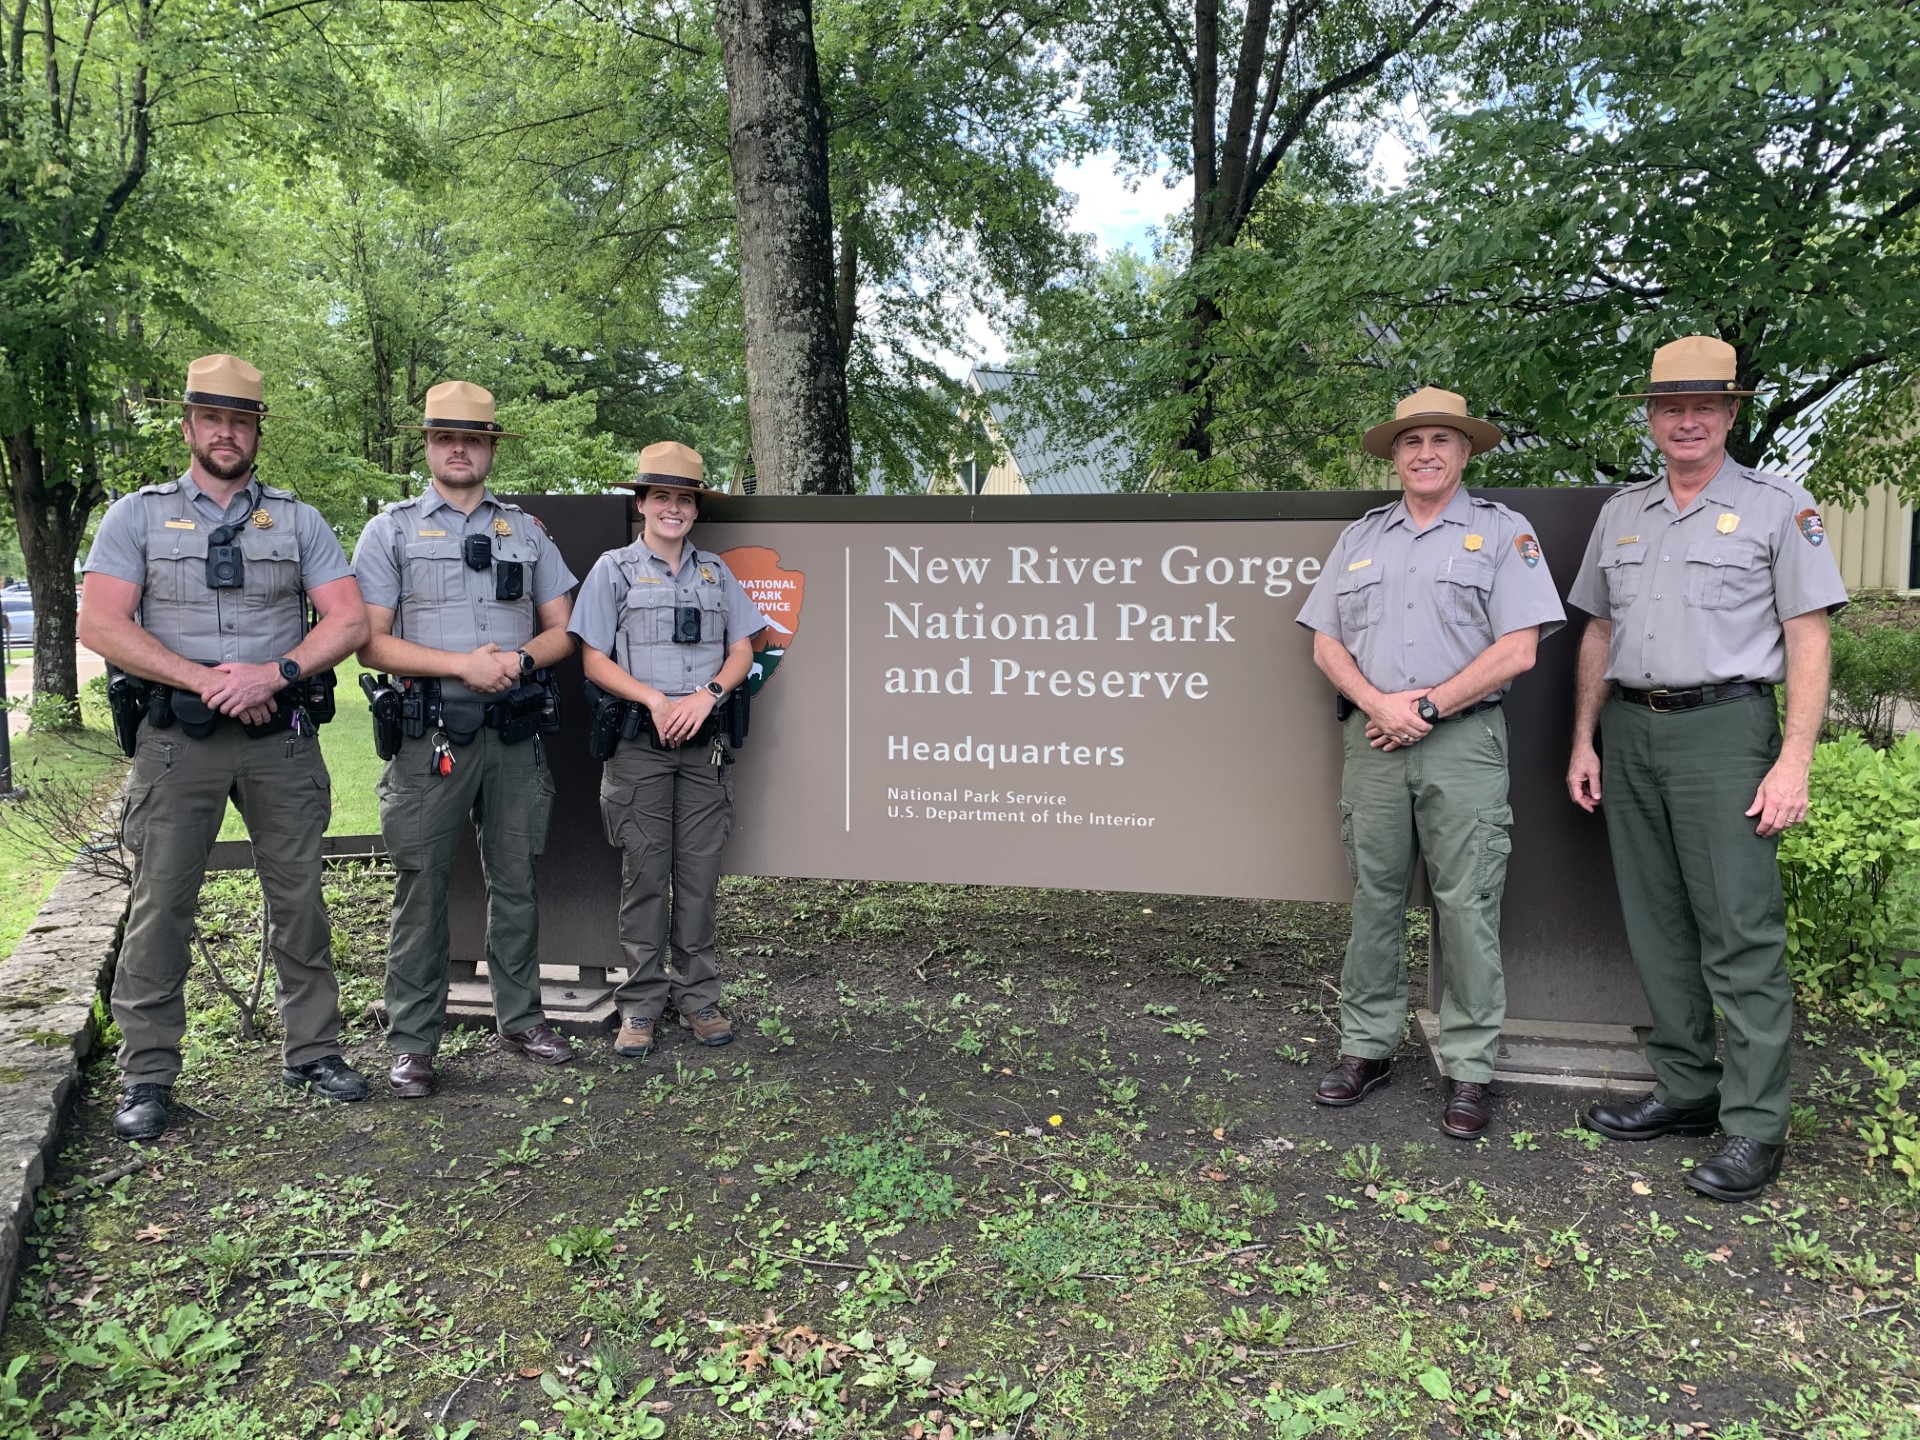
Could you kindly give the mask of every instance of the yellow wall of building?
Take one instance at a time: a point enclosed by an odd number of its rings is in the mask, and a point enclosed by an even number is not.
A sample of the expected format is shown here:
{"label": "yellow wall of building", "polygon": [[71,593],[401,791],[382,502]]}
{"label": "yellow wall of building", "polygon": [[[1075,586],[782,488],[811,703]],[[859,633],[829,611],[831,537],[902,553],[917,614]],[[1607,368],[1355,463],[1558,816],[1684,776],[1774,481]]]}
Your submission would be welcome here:
{"label": "yellow wall of building", "polygon": [[1876,589],[1909,589],[1914,509],[1899,502],[1890,486],[1879,486],[1850,508],[1825,507],[1822,513],[1829,541],[1849,591]]}

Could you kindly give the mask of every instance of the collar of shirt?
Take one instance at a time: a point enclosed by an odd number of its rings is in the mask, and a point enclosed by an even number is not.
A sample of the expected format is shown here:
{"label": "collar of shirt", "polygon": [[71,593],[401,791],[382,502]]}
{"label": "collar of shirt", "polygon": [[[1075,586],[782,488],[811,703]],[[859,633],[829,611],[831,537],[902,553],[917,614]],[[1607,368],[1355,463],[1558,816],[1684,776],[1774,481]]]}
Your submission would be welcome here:
{"label": "collar of shirt", "polygon": [[1418,529],[1406,507],[1404,498],[1396,502],[1387,515],[1385,528],[1390,529],[1403,524],[1417,533],[1425,533],[1434,529],[1441,524],[1455,524],[1465,526],[1471,524],[1471,500],[1464,484],[1459,487],[1436,519],[1422,530]]}
{"label": "collar of shirt", "polygon": [[236,504],[244,500],[247,514],[258,508],[260,497],[257,473],[250,473],[245,483],[222,510],[218,502],[195,483],[190,469],[179,477],[180,490],[188,503],[223,521],[233,512]]}
{"label": "collar of shirt", "polygon": [[[1731,504],[1734,498],[1733,492],[1741,467],[1728,455],[1723,457],[1722,464],[1702,489],[1684,514],[1691,514],[1703,507],[1703,502],[1710,501]],[[1677,516],[1683,515],[1674,501],[1668,477],[1664,473],[1659,482],[1648,490],[1642,510],[1661,505]]]}
{"label": "collar of shirt", "polygon": [[[423,495],[419,509],[423,517],[431,515],[440,508],[454,508],[458,513],[458,508],[430,482]],[[465,514],[463,520],[467,522],[480,515],[483,508],[489,506],[499,507],[490,490],[483,487],[482,496],[472,511]]]}
{"label": "collar of shirt", "polygon": [[680,566],[676,569],[671,569],[668,562],[651,549],[643,539],[635,542],[633,548],[637,557],[667,575],[677,583],[690,583],[693,576],[688,572],[701,563],[699,551],[690,544],[684,544]]}

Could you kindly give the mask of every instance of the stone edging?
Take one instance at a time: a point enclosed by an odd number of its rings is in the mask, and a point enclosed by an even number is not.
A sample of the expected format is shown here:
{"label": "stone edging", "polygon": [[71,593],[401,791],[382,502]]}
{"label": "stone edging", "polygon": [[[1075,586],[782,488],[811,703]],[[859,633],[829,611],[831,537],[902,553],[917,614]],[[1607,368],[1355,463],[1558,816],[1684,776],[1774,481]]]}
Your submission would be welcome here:
{"label": "stone edging", "polygon": [[70,866],[9,958],[0,961],[0,1324],[4,1323],[18,1273],[21,1253],[47,1163],[59,1141],[85,1058],[94,1044],[92,1014],[95,998],[106,989],[117,954],[128,891],[126,881],[93,873],[82,861]]}

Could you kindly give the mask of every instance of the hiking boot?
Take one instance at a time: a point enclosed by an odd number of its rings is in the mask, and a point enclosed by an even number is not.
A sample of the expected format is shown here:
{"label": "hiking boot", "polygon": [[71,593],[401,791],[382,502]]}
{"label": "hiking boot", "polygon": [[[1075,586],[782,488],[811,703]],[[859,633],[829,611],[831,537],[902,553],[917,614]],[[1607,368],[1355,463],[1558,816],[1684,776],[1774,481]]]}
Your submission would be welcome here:
{"label": "hiking boot", "polygon": [[632,1058],[646,1058],[656,1046],[655,1031],[656,1020],[649,1018],[626,1016],[622,1020],[613,1048],[617,1055]]}
{"label": "hiking boot", "polygon": [[137,1083],[128,1086],[123,1093],[113,1118],[113,1128],[116,1135],[123,1140],[150,1140],[158,1137],[166,1130],[169,1120],[170,1087],[154,1083]]}
{"label": "hiking boot", "polygon": [[431,1056],[423,1053],[403,1053],[394,1056],[389,1073],[389,1083],[392,1093],[399,1098],[425,1098],[434,1094],[437,1087],[437,1080]]}
{"label": "hiking boot", "polygon": [[1391,1082],[1391,1060],[1342,1055],[1338,1065],[1321,1079],[1313,1098],[1320,1105],[1342,1107],[1358,1103],[1373,1090]]}
{"label": "hiking boot", "polygon": [[680,1012],[679,1024],[692,1030],[698,1043],[712,1047],[723,1046],[733,1039],[729,1021],[715,1005],[708,1005],[692,1013]]}

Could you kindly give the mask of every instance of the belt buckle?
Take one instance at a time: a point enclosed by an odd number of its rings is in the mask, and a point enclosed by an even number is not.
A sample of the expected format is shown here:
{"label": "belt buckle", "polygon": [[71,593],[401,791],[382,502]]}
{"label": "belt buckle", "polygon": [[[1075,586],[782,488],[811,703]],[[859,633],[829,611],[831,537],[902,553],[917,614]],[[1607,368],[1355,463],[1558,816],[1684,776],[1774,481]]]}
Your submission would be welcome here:
{"label": "belt buckle", "polygon": [[1662,703],[1663,697],[1669,696],[1674,692],[1663,687],[1648,691],[1648,708],[1655,713],[1674,713],[1670,707]]}

